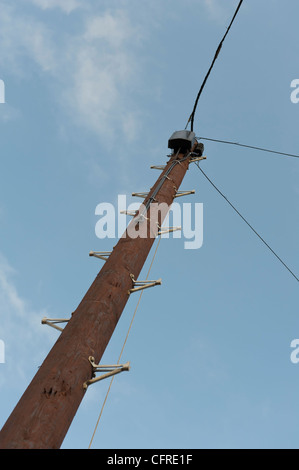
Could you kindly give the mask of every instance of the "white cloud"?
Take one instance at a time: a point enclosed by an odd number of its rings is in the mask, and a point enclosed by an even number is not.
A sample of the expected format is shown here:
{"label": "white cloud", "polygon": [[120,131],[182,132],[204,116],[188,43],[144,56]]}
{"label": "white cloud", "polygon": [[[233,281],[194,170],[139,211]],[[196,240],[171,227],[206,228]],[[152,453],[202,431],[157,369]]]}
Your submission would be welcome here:
{"label": "white cloud", "polygon": [[68,109],[79,124],[86,126],[108,141],[117,132],[122,132],[129,140],[135,136],[138,125],[138,119],[132,111],[128,113],[127,108],[130,103],[130,94],[134,88],[134,82],[138,81],[137,59],[130,48],[139,36],[139,30],[131,24],[129,19],[125,13],[118,10],[113,15],[107,12],[87,19],[83,33],[69,41],[68,48],[64,53],[68,59],[68,85],[62,92],[62,98],[67,104]]}
{"label": "white cloud", "polygon": [[[0,105],[0,120],[5,123],[19,118],[21,115],[21,111],[7,103],[5,103]],[[0,217],[2,213],[1,206],[0,204],[0,206]]]}
{"label": "white cloud", "polygon": [[54,8],[59,8],[63,10],[65,12],[69,14],[70,13],[74,10],[78,8],[82,7],[82,2],[81,2],[77,0],[31,0],[32,3],[44,10]]}
{"label": "white cloud", "polygon": [[40,66],[43,71],[53,71],[56,65],[55,51],[53,48],[51,34],[49,30],[42,24],[38,22],[34,22],[34,24],[27,24],[21,20],[19,23],[21,27],[20,29],[21,37],[21,41],[25,49],[31,56],[34,61]]}
{"label": "white cloud", "polygon": [[1,4],[0,27],[0,41],[1,51],[0,63],[3,70],[8,71],[9,70],[20,76],[24,76],[24,63],[29,58],[39,66],[45,72],[54,70],[56,62],[55,51],[53,47],[53,40],[51,32],[47,26],[32,17],[22,16],[17,14],[14,8],[11,5]]}
{"label": "white cloud", "polygon": [[[24,302],[20,298],[17,293],[15,286],[11,283],[10,283],[8,279],[10,275],[14,272],[4,257],[0,254],[0,299],[2,304],[4,303],[13,307],[22,317],[24,314]],[[6,311],[4,309],[0,309],[3,311]]]}
{"label": "white cloud", "polygon": [[[32,73],[30,62],[38,66],[45,75],[51,78],[52,90],[55,95],[56,102],[71,120],[95,133],[108,142],[111,136],[117,133],[121,133],[130,140],[136,135],[139,119],[132,110],[134,88],[138,80],[138,57],[135,46],[142,36],[141,29],[131,20],[126,11],[118,9],[94,15],[90,14],[87,9],[82,17],[81,31],[73,33],[65,33],[63,29],[55,32],[39,18],[19,14],[18,10],[11,5],[3,3],[0,21],[0,47],[3,52],[0,62],[2,66],[20,76]],[[34,0],[34,3],[43,8],[48,8],[64,4],[63,11],[68,12],[81,4],[76,1],[62,2],[46,0]]]}
{"label": "white cloud", "polygon": [[217,12],[221,11],[221,7],[219,1],[217,0],[204,0],[205,5],[209,10],[212,13],[219,13]]}
{"label": "white cloud", "polygon": [[[221,23],[222,21],[227,19],[227,14],[229,14],[229,10],[227,9],[231,6],[227,4],[230,3],[226,1],[224,5],[220,0],[204,0],[204,2],[205,6],[210,14],[214,19],[221,20]],[[232,3],[231,8],[230,14],[232,14],[233,9],[233,5]]]}
{"label": "white cloud", "polygon": [[123,11],[117,10],[112,16],[112,12],[106,12],[102,15],[90,18],[87,22],[86,27],[86,31],[84,35],[84,39],[88,41],[93,41],[97,39],[103,39],[109,43],[113,48],[117,48],[122,46],[124,41],[129,40],[133,33],[133,29],[127,16]]}
{"label": "white cloud", "polygon": [[[5,359],[5,363],[0,365],[1,374],[0,379],[0,387],[7,389],[8,384],[13,387],[18,385],[19,380],[27,383],[28,379],[27,375],[32,367],[37,367],[43,360],[51,345],[53,339],[49,333],[41,324],[41,320],[44,316],[48,316],[45,310],[41,311],[36,311],[32,309],[28,302],[20,296],[13,280],[16,273],[2,254],[0,254],[0,338],[4,343]],[[37,365],[36,361],[41,361]]]}

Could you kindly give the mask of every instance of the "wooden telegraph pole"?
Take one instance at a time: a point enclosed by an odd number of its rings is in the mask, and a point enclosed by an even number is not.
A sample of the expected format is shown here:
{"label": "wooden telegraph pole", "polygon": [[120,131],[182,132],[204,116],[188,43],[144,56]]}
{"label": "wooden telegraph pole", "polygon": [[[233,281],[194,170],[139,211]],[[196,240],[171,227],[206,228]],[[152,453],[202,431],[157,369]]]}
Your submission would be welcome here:
{"label": "wooden telegraph pole", "polygon": [[[190,161],[200,159],[202,152],[193,132],[187,130],[175,132],[169,141],[169,147],[173,149],[173,154],[153,187],[145,198],[140,210],[132,219],[125,233],[114,248],[111,254],[95,253],[106,262],[69,320],[65,320],[66,326],[1,430],[0,435],[0,449],[56,449],[60,447],[89,385],[96,379],[95,372],[104,370],[110,375],[129,369],[128,364],[115,366],[106,366],[102,369],[97,367],[131,293],[138,289],[162,283],[158,281],[138,282],[138,277],[165,218],[167,212],[161,214],[157,209],[157,205],[162,203],[169,209],[175,197],[181,194],[178,190],[188,168]],[[57,320],[45,320],[44,323],[49,323],[56,326]],[[130,236],[139,232],[140,236]]]}

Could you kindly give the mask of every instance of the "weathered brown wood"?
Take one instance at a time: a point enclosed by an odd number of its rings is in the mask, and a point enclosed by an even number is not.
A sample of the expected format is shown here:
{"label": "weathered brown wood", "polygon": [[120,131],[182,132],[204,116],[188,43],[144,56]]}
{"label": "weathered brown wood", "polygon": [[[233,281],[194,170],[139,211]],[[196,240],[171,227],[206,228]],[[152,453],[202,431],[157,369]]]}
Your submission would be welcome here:
{"label": "weathered brown wood", "polygon": [[[36,374],[0,432],[0,449],[56,449],[60,447],[84,395],[83,383],[92,377],[91,365],[88,359],[91,355],[99,363],[129,297],[128,291],[132,286],[131,274],[137,279],[155,240],[153,236],[133,238],[124,235],[118,242],[110,256],[97,276]],[[175,165],[156,196],[156,201],[166,203],[170,207],[176,192],[183,179],[189,164],[189,158]],[[173,156],[151,190],[144,202],[148,201],[174,159],[181,159],[185,156],[181,154],[177,157]],[[145,225],[149,231],[150,220],[154,210],[150,208]],[[134,222],[134,218],[128,226],[126,234]]]}

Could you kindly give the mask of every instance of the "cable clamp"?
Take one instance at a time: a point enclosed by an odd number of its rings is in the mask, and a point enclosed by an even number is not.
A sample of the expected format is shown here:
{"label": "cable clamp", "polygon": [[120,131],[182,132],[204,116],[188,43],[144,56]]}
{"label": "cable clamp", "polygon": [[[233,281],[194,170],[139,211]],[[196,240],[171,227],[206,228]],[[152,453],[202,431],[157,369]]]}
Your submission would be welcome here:
{"label": "cable clamp", "polygon": [[[128,362],[124,364],[110,365],[99,365],[95,364],[95,360],[94,357],[90,356],[89,361],[92,367],[92,372],[93,374],[91,379],[84,382],[83,387],[86,390],[88,387],[90,385],[106,378],[108,378],[117,374],[118,374],[123,371],[129,371],[130,369],[130,363]],[[96,377],[95,373],[97,372],[101,372],[104,373],[100,376]]]}
{"label": "cable clamp", "polygon": [[154,280],[156,281],[151,280],[141,281],[136,281],[133,274],[130,274],[133,284],[133,286],[129,291],[128,289],[128,294],[148,288],[153,287],[157,285],[161,285],[162,283],[162,279]]}

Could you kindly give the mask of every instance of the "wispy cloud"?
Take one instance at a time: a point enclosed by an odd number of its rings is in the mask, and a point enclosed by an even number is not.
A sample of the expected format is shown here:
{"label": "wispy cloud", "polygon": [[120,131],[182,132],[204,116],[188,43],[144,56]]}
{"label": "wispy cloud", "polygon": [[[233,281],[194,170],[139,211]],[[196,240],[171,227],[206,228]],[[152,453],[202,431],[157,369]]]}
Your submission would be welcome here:
{"label": "wispy cloud", "polygon": [[83,3],[77,0],[62,0],[64,1],[58,0],[30,0],[33,4],[39,7],[44,10],[56,8],[60,8],[61,9],[65,12],[67,13],[71,13],[72,11],[82,7]]}
{"label": "wispy cloud", "polygon": [[[0,109],[0,120],[4,123],[8,122],[13,121],[21,116],[21,114],[20,110],[14,107],[7,103],[3,104],[1,104]],[[0,206],[0,217],[1,215],[1,204]]]}
{"label": "wispy cloud", "polygon": [[128,117],[127,107],[130,100],[130,91],[137,73],[136,62],[130,46],[136,39],[136,28],[131,24],[127,15],[122,11],[116,11],[113,15],[109,12],[87,19],[82,34],[69,41],[66,49],[70,74],[68,86],[62,92],[62,98],[67,104],[68,109],[80,124],[84,125],[108,140],[116,132],[121,132],[129,139],[134,138],[138,124],[138,118],[131,113]]}
{"label": "wispy cloud", "polygon": [[229,1],[223,2],[219,0],[204,0],[204,4],[207,10],[212,17],[217,20],[221,20],[226,19],[226,18],[229,13],[228,9],[229,9],[230,5],[232,10],[233,9],[233,5],[232,1]]}
{"label": "wispy cloud", "polygon": [[[8,280],[14,271],[3,256],[4,255],[0,255],[0,293],[1,297],[0,297],[2,304],[4,303],[7,305],[9,305],[17,311],[19,315],[23,316],[25,310],[24,303],[18,295],[15,286]],[[2,311],[5,309],[1,309]]]}
{"label": "wispy cloud", "polygon": [[114,14],[109,11],[97,16],[88,18],[86,25],[86,30],[84,34],[84,39],[88,41],[101,40],[105,40],[111,47],[116,48],[122,47],[124,42],[131,38],[135,31],[126,13],[121,10],[115,10]]}
{"label": "wispy cloud", "polygon": [[51,31],[45,24],[31,16],[18,14],[14,6],[5,2],[1,2],[0,29],[0,39],[1,51],[0,63],[2,71],[10,72],[22,77],[26,74],[26,60],[30,59],[34,63],[38,65],[42,71],[47,72],[54,71],[56,63],[56,52],[53,46],[53,39]]}
{"label": "wispy cloud", "polygon": [[[46,315],[46,310],[40,311],[36,311],[30,306],[29,302],[21,297],[13,280],[16,275],[16,271],[11,266],[4,256],[0,253],[0,339],[4,342],[5,348],[5,363],[0,365],[0,387],[7,386],[8,382],[12,388],[17,385],[20,380],[28,381],[27,373],[35,362],[38,360],[42,361],[50,346],[52,338],[50,333],[41,326],[41,320]],[[28,357],[32,357],[32,362],[28,365]]]}
{"label": "wispy cloud", "polygon": [[[141,29],[132,20],[126,10],[118,9],[104,11],[97,14],[91,14],[87,8],[82,15],[80,27],[73,34],[62,31],[58,34],[39,16],[35,15],[33,9],[30,14],[21,12],[14,5],[3,2],[0,20],[0,45],[3,52],[0,62],[3,68],[20,76],[32,72],[28,64],[35,64],[42,73],[51,78],[52,87],[51,92],[55,93],[56,103],[71,121],[92,131],[108,142],[111,134],[120,133],[130,141],[136,134],[140,117],[132,109],[134,86],[138,81],[138,58],[136,52],[136,46],[141,36]],[[30,0],[43,9],[59,7],[66,13],[82,6],[81,2],[74,0],[63,2],[44,0]]]}

